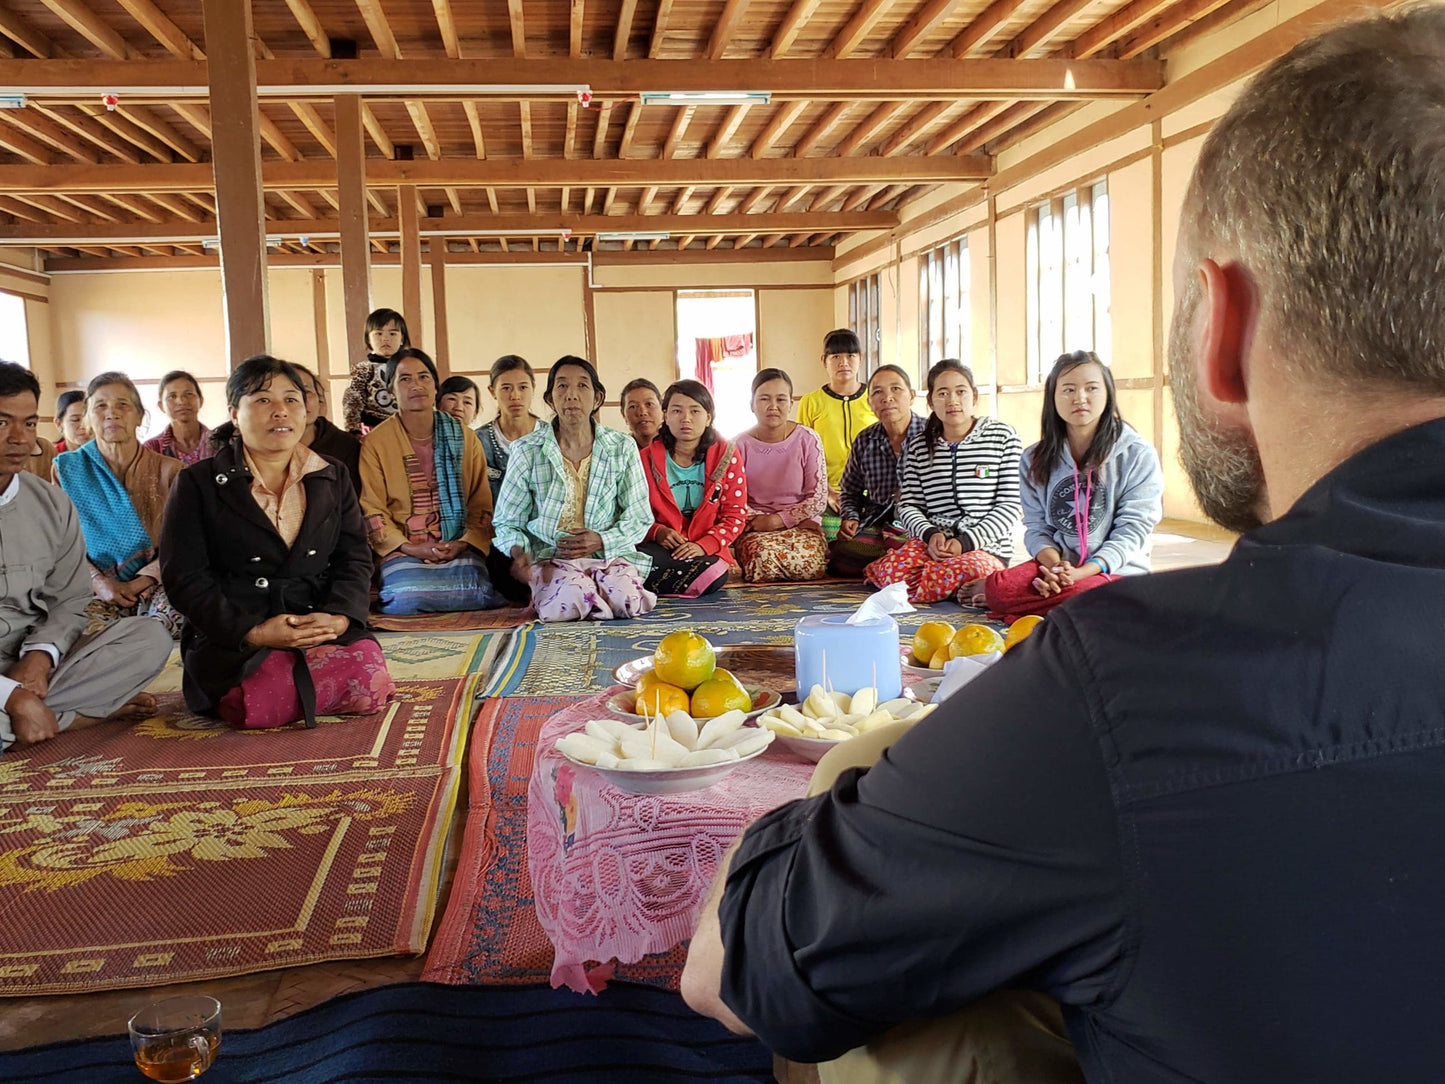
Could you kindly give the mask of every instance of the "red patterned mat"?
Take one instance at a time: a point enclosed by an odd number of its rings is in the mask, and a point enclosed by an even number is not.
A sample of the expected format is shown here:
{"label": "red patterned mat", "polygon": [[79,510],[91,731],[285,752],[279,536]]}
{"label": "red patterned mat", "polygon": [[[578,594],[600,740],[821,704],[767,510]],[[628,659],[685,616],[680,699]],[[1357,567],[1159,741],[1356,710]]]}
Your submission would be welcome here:
{"label": "red patterned mat", "polygon": [[[544,724],[558,711],[578,701],[573,697],[508,697],[489,700],[480,710],[469,765],[469,808],[461,855],[444,915],[427,958],[423,981],[463,985],[529,984],[550,982],[554,952],[536,916],[527,858],[527,797],[537,739]],[[680,947],[631,964],[618,965],[611,977],[677,990],[686,951]]]}
{"label": "red patterned mat", "polygon": [[85,992],[204,979],[336,959],[419,953],[424,949],[434,909],[446,833],[457,795],[477,678],[398,683],[399,698],[382,713],[362,718],[323,719],[315,730],[236,731],[185,712],[177,694],[164,695],[158,716],[134,726],[100,725],[0,759],[0,996]]}

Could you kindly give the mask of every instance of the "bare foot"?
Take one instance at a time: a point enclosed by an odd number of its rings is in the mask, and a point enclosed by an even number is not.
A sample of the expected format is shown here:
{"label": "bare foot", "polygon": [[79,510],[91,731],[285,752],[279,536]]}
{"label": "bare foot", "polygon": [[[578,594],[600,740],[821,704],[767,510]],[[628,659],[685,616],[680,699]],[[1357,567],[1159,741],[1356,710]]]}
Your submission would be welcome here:
{"label": "bare foot", "polygon": [[981,577],[966,582],[955,592],[955,600],[958,604],[979,607],[986,606],[984,588],[986,577]]}
{"label": "bare foot", "polygon": [[153,696],[147,693],[139,693],[115,712],[103,719],[79,714],[74,717],[68,729],[75,730],[86,728],[101,722],[138,722],[152,717],[157,709],[157,702]]}

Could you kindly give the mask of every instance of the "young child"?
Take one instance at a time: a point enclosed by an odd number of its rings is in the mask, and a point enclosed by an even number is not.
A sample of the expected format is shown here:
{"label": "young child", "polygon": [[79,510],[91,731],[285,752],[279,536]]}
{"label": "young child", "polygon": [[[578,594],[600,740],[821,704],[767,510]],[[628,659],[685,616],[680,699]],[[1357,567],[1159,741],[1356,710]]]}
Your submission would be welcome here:
{"label": "young child", "polygon": [[359,435],[381,423],[396,412],[396,402],[380,373],[390,358],[402,349],[411,347],[406,323],[401,313],[389,308],[373,310],[367,319],[366,330],[369,353],[365,360],[357,362],[352,369],[351,380],[343,396],[343,416],[345,430]]}
{"label": "young child", "polygon": [[821,361],[828,376],[824,386],[803,396],[798,402],[797,421],[817,432],[822,440],[827,468],[828,500],[822,521],[825,538],[830,542],[836,537],[841,519],[840,483],[854,440],[864,429],[878,421],[867,400],[867,388],[859,379],[862,367],[862,348],[858,336],[848,328],[831,330],[825,337]]}
{"label": "young child", "polygon": [[1010,621],[1027,614],[1041,614],[1074,595],[1122,576],[1149,572],[1148,536],[1162,517],[1163,476],[1156,450],[1120,418],[1112,375],[1094,353],[1080,351],[1058,357],[1046,381],[1040,441],[1025,451],[1020,462],[1020,491],[1025,529],[1025,544],[1033,560],[988,576],[983,593],[988,607]]}

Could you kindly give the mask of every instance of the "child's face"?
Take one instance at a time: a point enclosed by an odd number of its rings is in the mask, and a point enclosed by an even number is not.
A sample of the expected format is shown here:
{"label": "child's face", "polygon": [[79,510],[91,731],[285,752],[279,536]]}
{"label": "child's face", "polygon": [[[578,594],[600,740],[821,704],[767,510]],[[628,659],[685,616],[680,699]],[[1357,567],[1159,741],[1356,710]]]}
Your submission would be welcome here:
{"label": "child's face", "polygon": [[823,363],[828,375],[829,384],[836,389],[854,386],[857,382],[857,377],[861,367],[861,356],[857,353],[835,353],[824,356]]}
{"label": "child's face", "polygon": [[1092,362],[1087,362],[1067,371],[1059,377],[1054,394],[1054,406],[1060,417],[1070,426],[1087,428],[1098,422],[1107,404],[1108,395],[1101,366]]}
{"label": "child's face", "polygon": [[393,320],[386,324],[383,328],[371,331],[368,336],[369,345],[372,352],[382,357],[388,358],[395,354],[403,346],[403,338],[400,326]]}
{"label": "child's face", "polygon": [[441,395],[438,404],[440,410],[454,417],[465,426],[470,426],[472,422],[477,416],[479,409],[474,393],[469,390],[464,390],[460,392],[451,392]]}

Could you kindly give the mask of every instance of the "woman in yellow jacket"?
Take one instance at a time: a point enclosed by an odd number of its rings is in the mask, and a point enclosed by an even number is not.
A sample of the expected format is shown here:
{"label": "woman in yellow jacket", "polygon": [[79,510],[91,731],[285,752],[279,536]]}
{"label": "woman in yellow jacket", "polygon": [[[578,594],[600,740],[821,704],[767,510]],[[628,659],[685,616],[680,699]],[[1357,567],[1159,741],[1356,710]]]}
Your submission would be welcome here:
{"label": "woman in yellow jacket", "polygon": [[866,385],[862,380],[861,342],[851,329],[833,329],[825,338],[821,361],[829,378],[824,386],[803,396],[798,402],[797,421],[817,432],[822,441],[827,469],[828,499],[821,521],[825,537],[830,542],[836,537],[840,523],[840,482],[854,441],[860,432],[878,421],[868,402]]}

